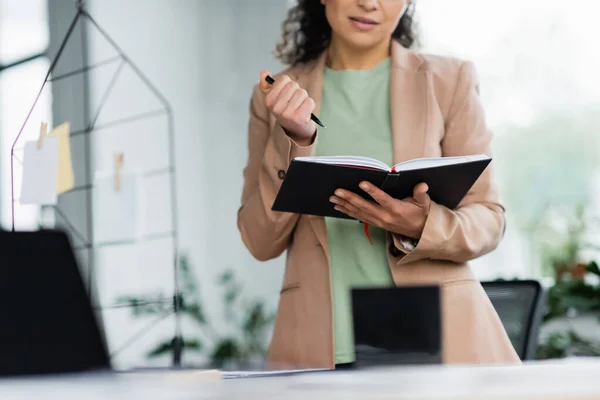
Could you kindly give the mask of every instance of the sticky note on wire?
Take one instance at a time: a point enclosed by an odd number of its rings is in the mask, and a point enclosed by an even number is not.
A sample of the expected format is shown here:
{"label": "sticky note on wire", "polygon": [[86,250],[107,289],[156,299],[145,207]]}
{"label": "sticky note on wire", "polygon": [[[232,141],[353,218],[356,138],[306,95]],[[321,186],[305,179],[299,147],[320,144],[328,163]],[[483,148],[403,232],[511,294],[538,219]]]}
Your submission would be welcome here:
{"label": "sticky note on wire", "polygon": [[45,130],[47,126],[43,123],[38,141],[30,141],[25,144],[23,159],[23,169],[21,193],[19,201],[22,204],[51,205],[55,205],[57,201],[58,163],[59,153],[59,137],[48,137]]}
{"label": "sticky note on wire", "polygon": [[139,239],[141,231],[141,216],[143,212],[140,206],[139,179],[137,173],[123,170],[124,159],[122,154],[116,154],[114,158],[113,171],[101,171],[96,173],[94,184],[93,198],[94,210],[94,243],[99,244],[109,244],[134,242]]}
{"label": "sticky note on wire", "polygon": [[59,140],[58,161],[57,182],[57,189],[56,187],[57,194],[62,194],[74,188],[74,174],[72,166],[72,160],[70,142],[70,123],[66,122],[55,128],[48,136],[51,137],[57,137]]}

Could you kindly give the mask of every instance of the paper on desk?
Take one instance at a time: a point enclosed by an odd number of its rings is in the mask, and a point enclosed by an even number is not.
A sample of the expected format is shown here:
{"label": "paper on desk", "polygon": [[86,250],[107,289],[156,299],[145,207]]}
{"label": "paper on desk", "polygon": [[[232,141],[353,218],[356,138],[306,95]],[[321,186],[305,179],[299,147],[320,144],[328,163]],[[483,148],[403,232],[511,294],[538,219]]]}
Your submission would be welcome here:
{"label": "paper on desk", "polygon": [[141,378],[151,379],[154,383],[163,380],[177,384],[196,384],[200,382],[210,382],[219,381],[221,378],[221,372],[216,369],[188,369],[184,368],[180,369],[164,369],[160,368],[156,369],[150,368],[146,369],[142,369],[118,371],[128,376],[137,376]]}
{"label": "paper on desk", "polygon": [[220,371],[215,369],[213,370],[196,370],[192,369],[190,370],[186,370],[176,371],[163,375],[164,378],[171,382],[181,384],[196,384],[200,382],[208,382],[219,381],[222,375]]}
{"label": "paper on desk", "polygon": [[57,175],[58,169],[59,137],[46,137],[43,142],[43,146],[39,149],[36,141],[30,141],[26,143],[24,148],[22,184],[20,199],[20,204],[54,205],[57,200]]}
{"label": "paper on desk", "polygon": [[72,165],[72,161],[70,145],[70,123],[66,122],[55,128],[48,136],[53,137],[59,137],[58,165],[57,188],[57,194],[61,194],[70,190],[74,187],[74,175]]}
{"label": "paper on desk", "polygon": [[331,371],[331,369],[321,368],[316,369],[306,369],[284,370],[262,371],[222,371],[222,379],[255,378],[262,377],[285,376],[313,372],[318,372]]}
{"label": "paper on desk", "polygon": [[115,189],[115,177],[113,173],[100,173],[96,174],[93,193],[94,221],[94,242],[101,244],[128,242],[135,241],[138,237],[139,229],[138,224],[140,219],[138,215],[139,211],[138,202],[139,198],[137,174],[120,172],[120,180],[119,189]]}

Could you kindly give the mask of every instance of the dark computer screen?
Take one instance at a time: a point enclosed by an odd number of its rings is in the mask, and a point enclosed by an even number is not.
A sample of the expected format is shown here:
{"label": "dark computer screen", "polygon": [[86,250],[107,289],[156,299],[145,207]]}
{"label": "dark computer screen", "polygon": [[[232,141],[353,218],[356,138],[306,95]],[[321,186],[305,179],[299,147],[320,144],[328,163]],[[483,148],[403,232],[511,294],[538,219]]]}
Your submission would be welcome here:
{"label": "dark computer screen", "polygon": [[381,288],[364,288],[352,290],[352,300],[356,364],[361,365],[422,364],[441,362],[441,315],[440,290],[438,286],[409,286],[405,287]]}
{"label": "dark computer screen", "polygon": [[0,376],[73,372],[109,368],[109,360],[105,343],[87,294],[71,247],[66,234],[54,231],[24,232],[0,232]]}

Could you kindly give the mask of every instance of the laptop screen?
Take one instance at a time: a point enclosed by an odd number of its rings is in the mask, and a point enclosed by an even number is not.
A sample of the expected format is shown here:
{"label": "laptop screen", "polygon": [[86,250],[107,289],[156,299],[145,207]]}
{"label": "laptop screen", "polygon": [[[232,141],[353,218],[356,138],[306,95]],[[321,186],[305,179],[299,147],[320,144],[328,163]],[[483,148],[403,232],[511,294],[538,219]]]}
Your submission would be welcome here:
{"label": "laptop screen", "polygon": [[441,363],[441,314],[440,291],[439,286],[408,286],[404,287],[352,289],[352,305],[356,359],[356,365],[425,364],[434,364]]}
{"label": "laptop screen", "polygon": [[0,376],[72,372],[109,368],[109,359],[104,340],[86,291],[71,246],[65,233],[50,231],[26,232],[0,232],[0,324]]}

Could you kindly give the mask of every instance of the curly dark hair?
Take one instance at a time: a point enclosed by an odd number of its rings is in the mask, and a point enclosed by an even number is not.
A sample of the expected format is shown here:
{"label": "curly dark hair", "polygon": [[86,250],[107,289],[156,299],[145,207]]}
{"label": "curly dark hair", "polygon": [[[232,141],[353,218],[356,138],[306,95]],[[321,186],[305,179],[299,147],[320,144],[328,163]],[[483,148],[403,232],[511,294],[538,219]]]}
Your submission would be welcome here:
{"label": "curly dark hair", "polygon": [[[283,34],[274,51],[275,57],[285,64],[294,66],[316,59],[329,45],[331,38],[331,28],[326,18],[325,7],[319,0],[298,0],[298,4],[290,9],[286,19],[282,25]],[[414,1],[410,1],[407,9],[391,37],[396,40],[404,47],[409,48],[416,42],[416,31],[414,25]]]}

